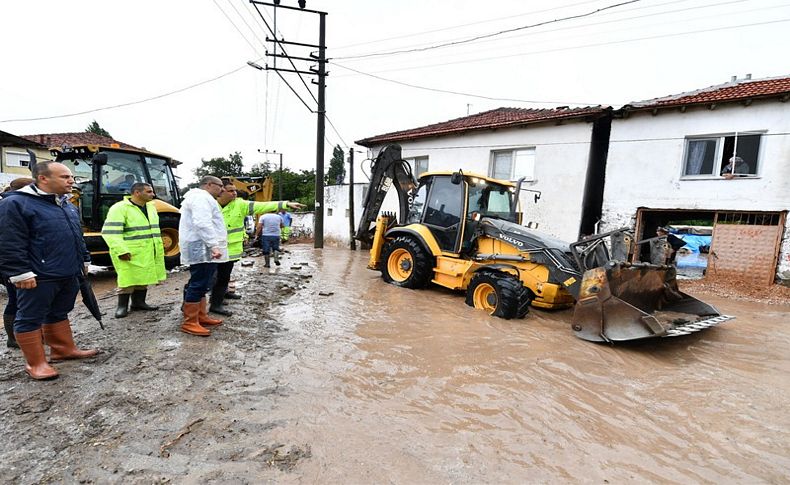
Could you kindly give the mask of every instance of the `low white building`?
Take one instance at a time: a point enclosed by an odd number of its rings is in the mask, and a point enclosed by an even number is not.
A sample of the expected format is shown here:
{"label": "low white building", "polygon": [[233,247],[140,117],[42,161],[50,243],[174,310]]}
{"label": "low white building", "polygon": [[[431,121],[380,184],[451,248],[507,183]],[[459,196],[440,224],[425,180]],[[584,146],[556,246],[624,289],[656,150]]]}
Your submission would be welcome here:
{"label": "low white building", "polygon": [[[569,109],[564,107],[546,110],[502,108],[427,126],[370,137],[356,142],[369,149],[369,157],[374,158],[387,144],[398,143],[402,148],[403,157],[409,161],[415,176],[427,171],[450,171],[461,170],[513,181],[526,176],[524,188],[540,192],[541,198],[535,203],[534,193],[522,192],[521,196],[524,224],[568,241],[575,241],[581,232],[591,232],[600,214],[600,181],[586,184],[588,176],[597,179],[604,175],[600,168],[605,160],[605,141],[609,138],[610,108],[596,107]],[[347,244],[349,231],[348,218],[348,185],[328,187],[325,197],[325,236]],[[355,193],[355,216],[358,224],[365,187],[358,187]],[[396,211],[395,194],[391,190],[383,210]]]}
{"label": "low white building", "polygon": [[[790,100],[790,77],[776,79],[740,80],[691,92],[629,104],[614,113],[609,144],[602,214],[602,231],[622,226],[635,227],[638,240],[655,236],[656,226],[686,222],[714,226],[713,239],[708,260],[708,273],[751,279],[761,283],[772,283],[775,277],[790,281],[790,228],[787,213],[790,208]],[[741,157],[734,171],[727,165],[734,156]]]}

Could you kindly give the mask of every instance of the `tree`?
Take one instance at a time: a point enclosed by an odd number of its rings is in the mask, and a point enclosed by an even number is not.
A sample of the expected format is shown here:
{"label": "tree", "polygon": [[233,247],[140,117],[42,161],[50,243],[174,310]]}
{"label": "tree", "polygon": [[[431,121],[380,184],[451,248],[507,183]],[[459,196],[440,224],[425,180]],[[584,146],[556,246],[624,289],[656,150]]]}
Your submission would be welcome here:
{"label": "tree", "polygon": [[272,171],[271,164],[268,160],[261,163],[254,164],[248,174],[249,176],[258,177],[263,177],[272,176]]}
{"label": "tree", "polygon": [[338,145],[333,148],[333,156],[330,161],[330,165],[325,178],[325,185],[338,185],[342,184],[345,174],[345,159],[344,152],[341,147]]}
{"label": "tree", "polygon": [[109,132],[108,132],[100,126],[96,120],[92,120],[94,121],[86,127],[85,132],[92,133],[107,137],[112,138]]}
{"label": "tree", "polygon": [[209,159],[210,160],[201,159],[202,165],[195,169],[193,173],[199,179],[207,175],[218,177],[233,176],[238,177],[243,175],[243,161],[240,152],[235,152],[227,158],[222,157]]}

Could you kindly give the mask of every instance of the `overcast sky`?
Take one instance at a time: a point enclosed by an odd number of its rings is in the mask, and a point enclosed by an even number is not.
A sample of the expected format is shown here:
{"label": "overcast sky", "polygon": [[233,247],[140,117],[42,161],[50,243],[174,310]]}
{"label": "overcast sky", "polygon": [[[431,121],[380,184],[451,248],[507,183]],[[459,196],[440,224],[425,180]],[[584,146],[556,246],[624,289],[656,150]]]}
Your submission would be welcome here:
{"label": "overcast sky", "polygon": [[[327,11],[328,78],[326,96],[328,117],[338,133],[327,123],[326,161],[335,144],[345,145],[368,136],[435,123],[503,106],[549,108],[561,105],[605,104],[617,107],[626,103],[728,82],[732,76],[772,77],[790,74],[787,47],[790,42],[790,0],[613,0],[540,2],[520,0],[469,1],[465,0],[307,0],[307,9]],[[97,0],[0,1],[3,74],[0,78],[0,129],[18,135],[82,131],[94,119],[117,139],[185,162],[179,174],[186,179],[201,160],[240,151],[247,167],[264,159],[258,150],[274,150],[284,153],[284,165],[294,170],[315,168],[316,118],[274,72],[257,71],[245,62],[273,63],[265,58],[267,32],[253,5],[243,0],[139,0],[132,2]],[[315,14],[277,9],[277,31],[288,41],[318,44],[318,22]],[[162,96],[228,74],[219,79],[151,101],[69,117],[59,116]],[[296,74],[282,74],[313,110],[315,102]],[[465,94],[457,95],[408,87],[391,81]],[[308,57],[310,49],[287,47],[290,55]],[[470,42],[462,41],[511,29],[519,30]],[[269,22],[273,19],[271,7],[259,7]],[[536,24],[573,16],[583,17],[524,28]],[[281,0],[283,5],[297,6],[296,0]],[[30,118],[51,118],[33,121],[2,121]],[[452,47],[429,48],[456,41]],[[304,71],[311,63],[297,62]],[[426,49],[397,54],[391,51]]]}

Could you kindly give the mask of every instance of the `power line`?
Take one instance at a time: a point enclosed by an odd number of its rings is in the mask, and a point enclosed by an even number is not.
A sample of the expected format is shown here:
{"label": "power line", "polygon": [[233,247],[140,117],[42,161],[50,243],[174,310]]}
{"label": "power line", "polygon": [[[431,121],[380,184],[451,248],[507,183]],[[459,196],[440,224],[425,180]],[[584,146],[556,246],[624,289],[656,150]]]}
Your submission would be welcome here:
{"label": "power line", "polygon": [[[407,34],[385,38],[378,39],[335,47],[335,51],[361,45],[366,45],[404,38],[412,38],[420,35],[457,29],[470,26],[475,25],[520,17],[534,14],[547,12],[596,2],[600,0],[588,0],[583,2],[546,9],[527,12],[521,14],[513,15],[457,25],[431,30],[415,32]],[[686,0],[677,0],[680,1],[688,1]]]}
{"label": "power line", "polygon": [[473,37],[462,40],[448,42],[420,48],[400,50],[353,56],[338,57],[335,59],[354,59],[378,56],[382,56],[414,52],[420,52],[452,46],[472,42],[513,32],[537,27],[541,26],[590,16],[603,11],[615,8],[620,6],[638,2],[642,0],[627,0],[627,1],[600,8],[590,12],[537,23]]}
{"label": "power line", "polygon": [[335,126],[326,114],[325,115],[326,120],[340,139],[344,147],[348,148],[349,147]]}
{"label": "power line", "polygon": [[402,71],[420,69],[450,65],[463,64],[496,60],[505,58],[526,56],[530,55],[550,53],[583,48],[596,47],[648,40],[711,32],[780,23],[790,21],[790,18],[781,19],[745,24],[734,25],[689,31],[619,40],[565,47],[517,53],[498,56],[491,56],[480,58],[414,66],[405,67],[376,71],[376,73],[381,73],[395,71]]}
{"label": "power line", "polygon": [[140,100],[93,109],[73,113],[43,117],[27,118],[0,120],[0,123],[14,122],[39,121],[70,117],[129,106],[143,103],[159,99],[186,91],[193,88],[198,87],[216,81],[249,67],[245,64],[233,70],[213,78],[206,80],[169,92]]}
{"label": "power line", "polygon": [[258,56],[261,56],[261,53],[257,49],[241,31],[236,24],[227,14],[220,6],[216,0],[212,0],[215,5],[221,12],[245,41]]}
{"label": "power line", "polygon": [[508,101],[521,103],[563,105],[569,104],[578,105],[596,105],[599,103],[589,103],[558,101],[541,101],[494,97],[457,91],[439,89],[407,83],[379,76],[361,71],[335,63],[333,65],[353,72],[380,80],[404,86],[433,92],[437,92],[464,96],[484,99],[498,101]]}
{"label": "power line", "polygon": [[[671,10],[668,10],[646,14],[588,23],[577,25],[564,26],[535,32],[524,32],[519,35],[505,38],[483,40],[477,44],[496,42],[501,42],[520,38],[570,30],[585,29],[590,27],[622,22],[650,17],[654,17],[689,11],[739,3],[742,3],[748,0],[732,0],[728,1]],[[745,13],[753,13],[759,11],[778,8],[785,8],[789,5],[777,5],[756,9],[749,9],[743,12],[728,12],[715,15],[706,15],[702,17],[690,18],[683,18],[680,22],[688,22],[703,19],[708,20],[714,18],[725,16],[738,15]],[[456,55],[466,55],[489,51],[493,49],[500,49],[497,47],[481,49],[471,51],[465,51],[456,53]],[[605,33],[610,34],[623,31],[633,30],[633,28],[616,30],[606,30]],[[660,6],[687,1],[688,0],[674,0],[656,6]],[[629,11],[640,10],[646,8],[653,8],[654,6],[645,6],[627,10]],[[562,40],[567,40],[572,37],[563,36]],[[546,41],[554,41],[550,39]]]}
{"label": "power line", "polygon": [[227,0],[228,2],[247,27],[255,38],[263,47],[266,52],[266,46],[265,42],[260,39],[253,28],[252,28],[245,18],[241,13],[236,7],[233,2],[233,0]]}

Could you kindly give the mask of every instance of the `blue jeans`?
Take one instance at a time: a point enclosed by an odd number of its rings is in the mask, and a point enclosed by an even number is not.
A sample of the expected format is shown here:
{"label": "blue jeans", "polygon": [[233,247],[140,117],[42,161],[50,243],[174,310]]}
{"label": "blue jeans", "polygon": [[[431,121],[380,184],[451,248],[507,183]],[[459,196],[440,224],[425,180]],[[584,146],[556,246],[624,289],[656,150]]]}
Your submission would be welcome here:
{"label": "blue jeans", "polygon": [[275,251],[279,251],[280,235],[276,236],[261,236],[261,246],[264,254],[269,254]]}
{"label": "blue jeans", "polygon": [[190,279],[187,284],[185,291],[185,302],[193,303],[200,302],[205,296],[208,291],[212,288],[217,268],[217,263],[199,263],[190,265]]}
{"label": "blue jeans", "polygon": [[68,313],[74,309],[76,296],[79,292],[79,282],[77,276],[71,278],[45,281],[37,281],[37,286],[32,289],[22,289],[16,288],[16,292],[18,308],[14,325],[14,332],[19,333],[37,330],[44,324],[56,323],[68,319]]}
{"label": "blue jeans", "polygon": [[7,293],[8,297],[8,301],[3,313],[3,315],[15,315],[18,309],[16,293],[16,288],[14,284],[10,283],[4,283]]}

